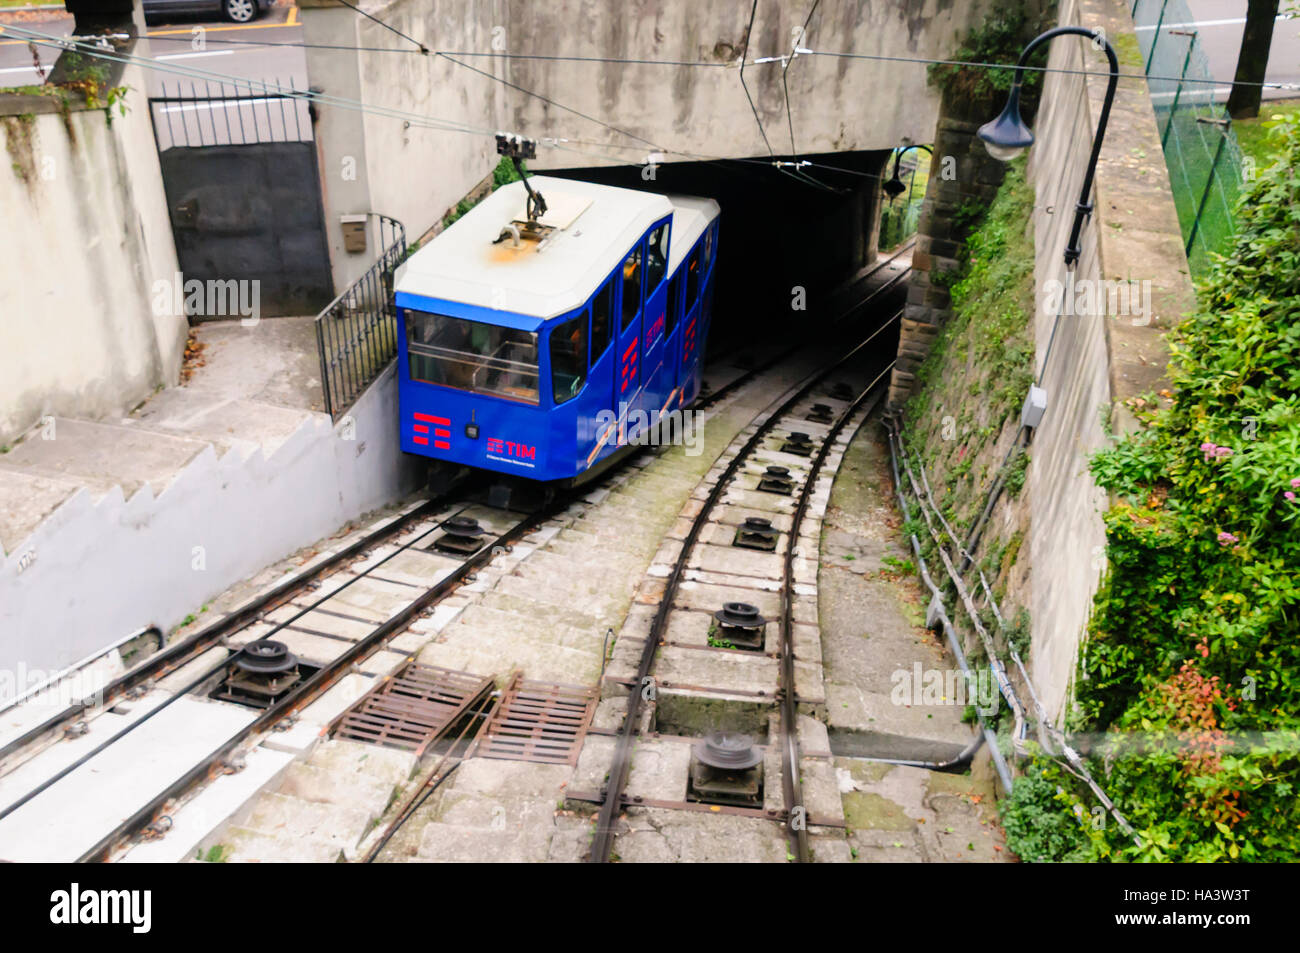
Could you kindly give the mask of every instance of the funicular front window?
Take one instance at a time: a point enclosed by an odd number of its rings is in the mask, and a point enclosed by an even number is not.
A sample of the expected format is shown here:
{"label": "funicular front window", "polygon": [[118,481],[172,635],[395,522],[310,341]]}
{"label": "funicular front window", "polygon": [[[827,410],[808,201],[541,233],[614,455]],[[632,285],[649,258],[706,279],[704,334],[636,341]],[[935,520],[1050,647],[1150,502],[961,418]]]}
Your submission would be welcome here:
{"label": "funicular front window", "polygon": [[436,314],[407,310],[406,315],[410,377],[416,380],[534,404],[539,404],[539,371],[536,333]]}

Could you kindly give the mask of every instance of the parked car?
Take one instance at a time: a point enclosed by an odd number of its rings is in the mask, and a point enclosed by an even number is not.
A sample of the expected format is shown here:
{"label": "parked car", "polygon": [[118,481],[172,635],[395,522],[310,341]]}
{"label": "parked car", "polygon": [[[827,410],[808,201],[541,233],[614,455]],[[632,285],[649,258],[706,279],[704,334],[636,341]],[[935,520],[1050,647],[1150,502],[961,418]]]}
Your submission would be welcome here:
{"label": "parked car", "polygon": [[251,21],[269,9],[273,0],[143,0],[143,11],[147,20],[154,21],[172,14],[219,14],[234,22],[243,23]]}

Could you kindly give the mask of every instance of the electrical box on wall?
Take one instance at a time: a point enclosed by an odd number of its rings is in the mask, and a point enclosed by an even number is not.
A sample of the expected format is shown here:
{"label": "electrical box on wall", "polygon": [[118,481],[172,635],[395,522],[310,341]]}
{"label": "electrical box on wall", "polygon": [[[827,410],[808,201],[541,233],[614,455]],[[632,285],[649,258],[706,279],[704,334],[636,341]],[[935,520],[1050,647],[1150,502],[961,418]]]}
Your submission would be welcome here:
{"label": "electrical box on wall", "polygon": [[1022,410],[1021,425],[1033,429],[1040,424],[1047,406],[1047,394],[1044,389],[1035,385],[1031,385]]}
{"label": "electrical box on wall", "polygon": [[353,215],[342,215],[340,219],[345,251],[350,254],[365,253],[367,246],[367,235],[366,231],[367,217],[364,213]]}

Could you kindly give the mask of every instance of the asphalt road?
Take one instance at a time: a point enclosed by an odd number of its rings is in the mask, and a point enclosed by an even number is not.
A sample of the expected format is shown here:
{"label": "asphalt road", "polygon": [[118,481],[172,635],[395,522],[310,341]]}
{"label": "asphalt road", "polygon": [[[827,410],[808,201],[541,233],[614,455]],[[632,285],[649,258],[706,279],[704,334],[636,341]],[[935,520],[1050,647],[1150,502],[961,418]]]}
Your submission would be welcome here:
{"label": "asphalt road", "polygon": [[[308,87],[304,51],[292,45],[304,42],[296,6],[276,6],[250,25],[191,18],[172,23],[149,24],[148,33],[152,57],[160,68],[148,72],[148,94],[154,96],[175,91],[178,83],[188,85],[192,80],[165,71],[169,68],[191,68],[248,79],[294,83],[299,90]],[[43,79],[32,62],[32,54],[26,41],[0,38],[0,88],[42,83]],[[0,25],[8,20],[29,29],[62,37],[70,33],[74,22],[70,16],[45,13],[29,14],[20,21],[17,15],[0,13]],[[57,51],[47,47],[38,49],[41,62],[47,69],[57,57]],[[261,44],[290,44],[287,48]]]}
{"label": "asphalt road", "polygon": [[[1167,30],[1196,31],[1198,43],[1208,57],[1211,75],[1223,83],[1215,87],[1216,99],[1225,101],[1230,91],[1245,22],[1246,0],[1186,0],[1192,19],[1174,18],[1162,24],[1160,42],[1187,43],[1186,37],[1168,37]],[[1266,81],[1300,86],[1300,20],[1280,17],[1275,24]],[[1264,89],[1264,99],[1300,98],[1300,88],[1288,90]],[[1149,44],[1151,27],[1140,29],[1139,38],[1144,49]],[[1289,5],[1285,1],[1281,5],[1284,10]]]}

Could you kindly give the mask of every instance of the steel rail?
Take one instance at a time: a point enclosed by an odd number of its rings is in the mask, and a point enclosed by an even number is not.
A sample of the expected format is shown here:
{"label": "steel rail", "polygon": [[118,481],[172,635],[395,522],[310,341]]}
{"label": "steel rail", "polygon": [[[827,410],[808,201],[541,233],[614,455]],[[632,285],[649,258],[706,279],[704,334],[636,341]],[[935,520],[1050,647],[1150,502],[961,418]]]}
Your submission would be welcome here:
{"label": "steel rail", "polygon": [[[630,768],[632,744],[640,718],[643,693],[650,684],[650,673],[658,646],[689,558],[709,515],[740,467],[784,416],[816,386],[858,354],[877,335],[902,316],[900,311],[833,363],[815,372],[773,411],[745,442],[714,482],[698,513],[694,518],[665,586],[643,647],[635,681],[628,696],[628,708],[623,721],[597,819],[592,844],[587,859],[594,863],[607,863],[613,844],[615,815],[621,806]],[[788,814],[793,819],[792,808],[803,806],[787,799],[800,793],[797,781],[786,771],[785,783],[794,783],[795,787],[786,789]],[[798,860],[807,860],[806,838],[798,838]],[[784,694],[794,698],[793,683],[783,684]],[[783,722],[783,733],[794,727]]]}
{"label": "steel rail", "polygon": [[[879,381],[894,367],[896,361],[891,361],[845,409],[825,436],[805,479],[792,517],[785,554],[781,594],[782,607],[781,630],[781,705],[783,792],[788,812],[803,811],[803,802],[798,741],[793,635],[793,588],[795,549],[815,484],[832,446],[848,422],[868,400],[866,415],[870,414],[885,392]],[[789,829],[799,862],[807,862],[809,855],[807,836],[808,819],[805,813],[798,817],[791,815]]]}
{"label": "steel rail", "polygon": [[170,802],[180,798],[205,779],[246,741],[319,698],[357,663],[385,643],[389,637],[403,631],[427,608],[449,594],[472,572],[494,558],[499,547],[507,547],[561,511],[590,489],[584,486],[581,491],[565,494],[528,515],[461,563],[456,569],[307,679],[229,738],[176,781],[169,785],[78,858],[79,862],[107,861],[114,849],[144,827]]}
{"label": "steel rail", "polygon": [[[235,651],[211,665],[164,701],[124,728],[60,769],[16,800],[0,810],[0,821],[91,760],[149,721],[176,702],[185,697],[230,666],[240,652]],[[407,543],[391,554],[308,607],[276,626],[271,632],[264,634],[263,639],[331,599],[348,586],[366,577],[377,568],[406,550],[412,545],[444,525],[452,517],[448,517]]]}
{"label": "steel rail", "polygon": [[78,700],[0,748],[0,767],[9,758],[63,725],[74,721],[90,710],[107,707],[127,692],[150,679],[161,677],[184,666],[231,634],[260,620],[262,615],[284,603],[290,597],[329,575],[365,552],[450,504],[453,494],[449,491],[422,504],[365,536],[314,566],[281,582],[269,590],[250,599],[230,613],[187,637],[159,650],[110,682],[92,701]]}
{"label": "steel rail", "polygon": [[[716,391],[698,398],[692,407],[697,410],[707,408],[730,393],[787,358],[803,345],[796,344],[786,348],[769,360],[731,380]],[[829,322],[832,327],[897,286],[911,271],[910,265],[902,271],[855,303]],[[870,280],[902,254],[915,246],[914,238],[894,252],[890,257],[878,262],[854,283]],[[724,353],[729,356],[738,352],[742,348],[734,348]]]}

